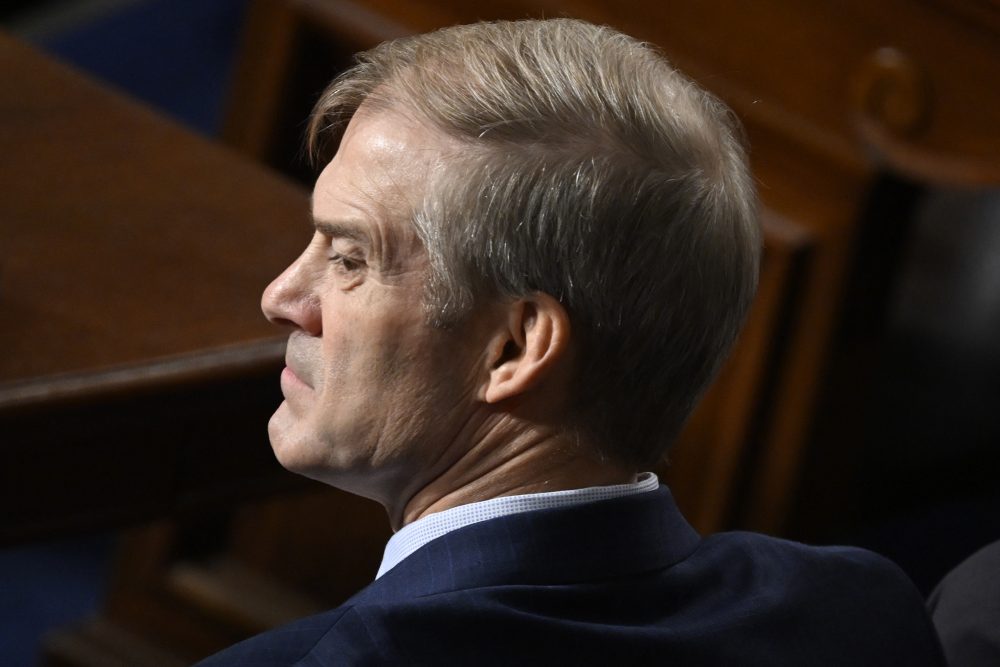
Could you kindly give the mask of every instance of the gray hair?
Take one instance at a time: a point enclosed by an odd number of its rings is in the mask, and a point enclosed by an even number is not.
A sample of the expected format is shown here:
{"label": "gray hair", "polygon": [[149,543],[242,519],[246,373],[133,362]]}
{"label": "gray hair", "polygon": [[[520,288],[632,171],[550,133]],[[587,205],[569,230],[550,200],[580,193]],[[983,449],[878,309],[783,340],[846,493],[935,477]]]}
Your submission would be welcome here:
{"label": "gray hair", "polygon": [[756,195],[748,171],[737,122],[725,106],[680,74],[654,49],[612,29],[566,19],[475,24],[391,41],[359,55],[357,64],[333,82],[317,103],[309,130],[309,147],[321,156],[361,104],[404,110],[469,147],[432,178],[425,201],[412,215],[432,264],[427,300],[435,324],[447,327],[461,320],[480,299],[524,296],[540,290],[558,299],[569,313],[577,356],[570,419],[573,432],[615,461],[639,468],[655,464],[662,456],[729,351],[741,327],[756,288],[760,250]]}

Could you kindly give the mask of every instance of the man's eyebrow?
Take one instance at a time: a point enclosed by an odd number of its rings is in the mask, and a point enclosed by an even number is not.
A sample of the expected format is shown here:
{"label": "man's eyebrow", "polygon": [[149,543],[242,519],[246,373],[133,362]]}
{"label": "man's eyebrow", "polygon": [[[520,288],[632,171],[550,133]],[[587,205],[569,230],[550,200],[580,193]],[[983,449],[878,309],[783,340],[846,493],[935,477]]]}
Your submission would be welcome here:
{"label": "man's eyebrow", "polygon": [[346,238],[362,244],[370,246],[372,242],[370,237],[363,229],[360,225],[355,224],[345,221],[334,221],[313,219],[313,226],[317,231],[326,236],[333,238]]}

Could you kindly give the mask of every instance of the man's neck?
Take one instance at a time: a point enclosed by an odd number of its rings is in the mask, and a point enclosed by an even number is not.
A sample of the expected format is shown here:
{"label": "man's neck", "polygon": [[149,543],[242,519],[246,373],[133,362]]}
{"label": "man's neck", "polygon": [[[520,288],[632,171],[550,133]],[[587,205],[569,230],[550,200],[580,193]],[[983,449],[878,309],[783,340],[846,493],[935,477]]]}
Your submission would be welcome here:
{"label": "man's neck", "polygon": [[493,425],[480,439],[442,473],[412,495],[398,515],[389,514],[394,531],[426,515],[462,505],[498,497],[634,482],[637,472],[596,458],[590,449],[561,434],[546,431],[536,427],[528,428],[504,418]]}

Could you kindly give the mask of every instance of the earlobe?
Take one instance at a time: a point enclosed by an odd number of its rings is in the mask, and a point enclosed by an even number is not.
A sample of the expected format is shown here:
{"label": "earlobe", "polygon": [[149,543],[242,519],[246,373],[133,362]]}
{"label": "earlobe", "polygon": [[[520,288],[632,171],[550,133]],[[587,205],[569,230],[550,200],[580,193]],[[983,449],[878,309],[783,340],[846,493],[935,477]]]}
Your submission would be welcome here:
{"label": "earlobe", "polygon": [[496,403],[528,392],[546,379],[560,360],[565,358],[569,346],[570,334],[569,317],[562,305],[555,298],[543,293],[537,293],[510,303],[505,329],[491,342],[490,357],[491,366],[483,398],[488,403]]}

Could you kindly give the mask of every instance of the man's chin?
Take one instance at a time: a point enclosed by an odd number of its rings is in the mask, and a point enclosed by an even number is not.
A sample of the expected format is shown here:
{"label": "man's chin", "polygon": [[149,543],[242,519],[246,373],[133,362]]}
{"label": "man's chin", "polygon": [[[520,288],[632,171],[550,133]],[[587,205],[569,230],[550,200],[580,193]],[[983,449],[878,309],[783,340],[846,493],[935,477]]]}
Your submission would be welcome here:
{"label": "man's chin", "polygon": [[329,463],[324,456],[324,446],[304,418],[297,415],[286,400],[282,403],[269,420],[268,431],[271,448],[279,464],[289,471],[308,478],[327,483],[324,474],[329,472]]}
{"label": "man's chin", "polygon": [[271,417],[268,424],[268,434],[273,453],[280,464],[289,471],[301,474],[303,467],[303,446],[301,434],[296,432],[301,428],[300,420],[295,417],[287,400],[284,400]]}
{"label": "man's chin", "polygon": [[292,417],[283,403],[269,421],[268,428],[271,447],[276,459],[281,466],[290,472],[341,490],[385,504],[384,493],[378,493],[385,476],[376,473],[363,457],[331,460],[323,454],[322,446],[317,444],[315,437],[304,432],[303,425]]}

